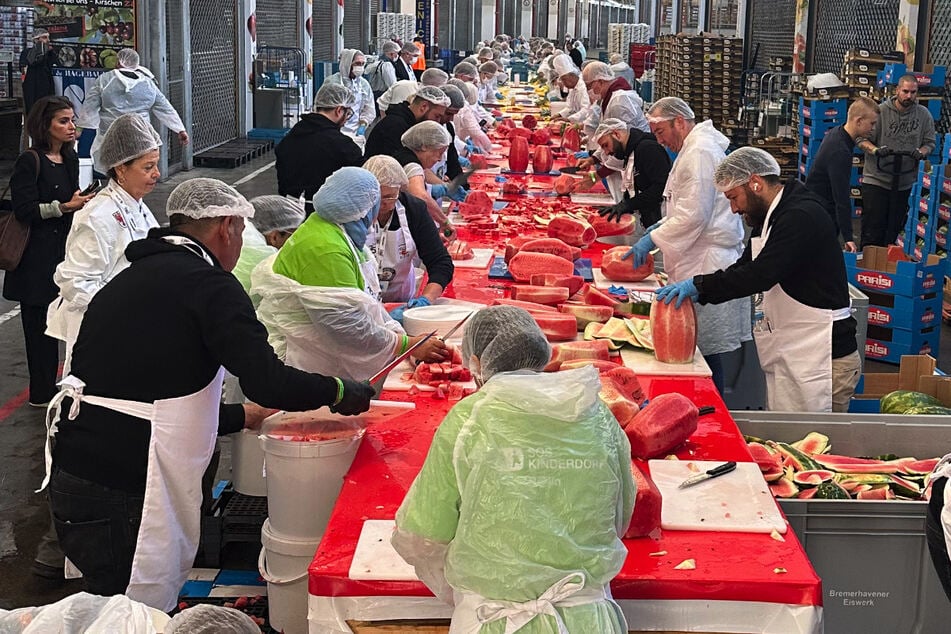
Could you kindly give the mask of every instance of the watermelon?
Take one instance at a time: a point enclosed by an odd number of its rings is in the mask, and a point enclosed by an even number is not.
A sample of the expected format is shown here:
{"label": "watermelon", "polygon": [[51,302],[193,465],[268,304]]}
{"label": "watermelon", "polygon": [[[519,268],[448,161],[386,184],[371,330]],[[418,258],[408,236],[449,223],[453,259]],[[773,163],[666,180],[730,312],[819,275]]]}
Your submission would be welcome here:
{"label": "watermelon", "polygon": [[785,476],[785,472],[783,468],[779,462],[775,465],[762,472],[764,479],[768,482],[774,482],[779,480]]}
{"label": "watermelon", "polygon": [[468,220],[479,218],[486,218],[490,215],[492,208],[490,207],[487,208],[479,205],[475,205],[465,202],[458,204],[458,210],[463,219]]}
{"label": "watermelon", "polygon": [[596,239],[597,235],[592,226],[585,220],[579,218],[563,215],[559,215],[552,218],[547,228],[549,237],[560,239],[569,245],[585,248],[589,245]]}
{"label": "watermelon", "polygon": [[511,141],[511,145],[509,155],[509,167],[511,171],[518,172],[526,172],[529,160],[529,147],[527,139],[522,137],[514,137]]}
{"label": "watermelon", "polygon": [[636,415],[640,408],[638,403],[626,397],[618,388],[613,381],[605,379],[602,374],[601,388],[598,394],[602,400],[608,407],[622,428],[630,422]]}
{"label": "watermelon", "polygon": [[815,496],[816,499],[850,499],[849,493],[836,483],[832,481],[827,481],[816,487],[817,490]]}
{"label": "watermelon", "polygon": [[796,471],[804,471],[821,470],[822,468],[818,462],[808,455],[786,443],[781,442],[777,442],[771,445],[779,451]]}
{"label": "watermelon", "polygon": [[553,160],[551,149],[546,145],[537,145],[534,151],[532,161],[532,169],[534,174],[546,174],[551,171]]}
{"label": "watermelon", "polygon": [[775,481],[768,484],[770,491],[774,497],[785,498],[798,497],[799,490],[795,483],[790,478],[783,477]]}
{"label": "watermelon", "polygon": [[527,129],[534,130],[537,126],[538,122],[535,116],[531,114],[526,114],[522,119],[522,126]]}
{"label": "watermelon", "polygon": [[942,415],[946,416],[951,415],[951,408],[933,405],[915,405],[902,412],[903,415]]}
{"label": "watermelon", "polygon": [[826,470],[808,470],[795,473],[792,480],[798,485],[816,486],[833,479],[835,475],[834,472]]}
{"label": "watermelon", "polygon": [[568,289],[564,287],[552,287],[516,284],[511,287],[511,295],[513,299],[524,301],[535,302],[541,304],[554,305],[562,303],[568,299]]}
{"label": "watermelon", "polygon": [[[859,474],[890,474],[899,472],[900,466],[897,462],[850,457],[832,454],[821,454],[813,456],[815,462],[826,468],[840,473]],[[808,467],[811,468],[822,468],[820,467]]]}
{"label": "watermelon", "polygon": [[697,429],[699,410],[695,404],[686,397],[678,393],[666,393],[654,397],[630,422],[624,429],[629,439],[633,456],[644,459],[652,458],[666,453],[685,442]]}
{"label": "watermelon", "polygon": [[622,538],[627,539],[649,536],[661,527],[662,503],[662,497],[659,490],[648,475],[632,462],[631,467],[632,473],[636,487],[636,495],[632,519],[630,525]]}
{"label": "watermelon", "polygon": [[830,446],[829,438],[826,436],[817,432],[810,432],[807,436],[800,440],[790,444],[790,446],[798,450],[807,454],[813,454],[824,453],[829,450]]}
{"label": "watermelon", "polygon": [[612,317],[613,311],[610,307],[604,306],[592,306],[584,304],[560,304],[558,308],[560,312],[573,315],[576,318],[578,330],[583,330],[588,324],[593,322],[600,323],[605,323]]}
{"label": "watermelon", "polygon": [[588,214],[587,219],[596,231],[598,238],[621,235],[625,235],[632,232],[637,219],[632,215],[626,215],[619,221],[612,221],[605,218],[596,213]]}
{"label": "watermelon", "polygon": [[602,377],[602,381],[608,380],[614,383],[618,390],[627,398],[635,402],[639,405],[643,404],[645,400],[645,395],[635,372],[631,368],[615,364],[615,367],[607,371]]}
{"label": "watermelon", "polygon": [[866,474],[844,473],[838,473],[832,478],[846,490],[851,490],[860,484],[878,485],[879,484],[889,484],[891,481],[889,476],[884,474]]}
{"label": "watermelon", "polygon": [[[815,497],[817,491],[817,487],[812,487],[804,489],[794,496],[798,499],[811,499]],[[781,497],[780,495],[776,497]]]}
{"label": "watermelon", "polygon": [[550,237],[548,238],[537,238],[528,240],[518,248],[518,252],[527,252],[548,253],[572,262],[574,253],[571,247],[562,240]]}
{"label": "watermelon", "polygon": [[621,302],[610,295],[596,288],[595,286],[589,284],[584,287],[583,297],[585,304],[611,306],[612,310]]}
{"label": "watermelon", "polygon": [[571,152],[578,152],[581,148],[580,134],[577,128],[572,124],[571,126],[567,127],[563,133],[561,147]]}
{"label": "watermelon", "polygon": [[678,308],[673,301],[669,303],[660,302],[655,299],[652,303],[650,315],[650,322],[655,356],[660,362],[676,364],[692,363],[697,343],[697,335],[696,312],[692,301],[687,297]]}
{"label": "watermelon", "polygon": [[599,360],[608,361],[610,354],[607,340],[597,341],[574,341],[552,345],[552,355],[549,364],[545,367],[545,371],[557,371],[564,362],[578,360]]}
{"label": "watermelon", "polygon": [[915,482],[898,476],[892,475],[890,484],[891,487],[897,495],[915,499],[919,498],[921,494],[921,489]]}
{"label": "watermelon", "polygon": [[939,458],[921,460],[902,464],[901,471],[906,474],[915,475],[915,474],[924,475],[932,473],[940,460]]}
{"label": "watermelon", "polygon": [[508,271],[517,282],[529,282],[532,275],[540,273],[551,273],[569,276],[574,274],[574,266],[572,262],[561,257],[546,253],[520,251],[514,255],[508,264]]}
{"label": "watermelon", "polygon": [[549,306],[527,301],[523,301],[506,298],[500,298],[493,300],[492,305],[507,305],[521,308],[532,314],[539,312],[546,314],[558,312],[554,306]]}
{"label": "watermelon", "polygon": [[513,140],[517,138],[523,138],[527,141],[532,135],[532,130],[525,128],[513,128],[509,131],[509,135]]}
{"label": "watermelon", "polygon": [[567,276],[542,273],[538,274],[532,275],[530,281],[534,285],[564,287],[568,289],[569,297],[573,296],[581,289],[584,284],[584,279],[580,276],[575,275]]}
{"label": "watermelon", "polygon": [[885,395],[880,400],[880,409],[881,413],[897,414],[903,414],[909,409],[915,406],[931,405],[934,406],[942,406],[941,402],[935,397],[920,392],[904,390],[898,390]]}
{"label": "watermelon", "polygon": [[781,458],[778,452],[771,451],[767,446],[757,442],[749,442],[748,448],[753,459],[757,464],[762,472],[766,472],[781,467]]}
{"label": "watermelon", "polygon": [[487,209],[487,214],[493,209],[493,201],[485,191],[477,190],[472,190],[467,195],[465,199],[465,203],[471,205]]}
{"label": "watermelon", "polygon": [[542,331],[550,342],[574,340],[577,334],[576,320],[573,316],[564,314],[557,312],[539,312],[530,313]]}
{"label": "watermelon", "polygon": [[640,267],[634,268],[632,259],[621,260],[631,247],[625,246],[618,246],[605,251],[602,256],[601,269],[603,275],[609,280],[625,282],[642,281],[654,272],[654,259],[652,254],[648,254],[645,263]]}
{"label": "watermelon", "polygon": [[529,139],[530,143],[537,146],[546,146],[550,143],[551,135],[547,129],[535,129]]}
{"label": "watermelon", "polygon": [[554,184],[554,190],[558,196],[568,195],[576,189],[577,185],[580,181],[578,179],[566,174],[562,174],[555,179]]}
{"label": "watermelon", "polygon": [[856,498],[860,500],[884,500],[889,499],[887,495],[891,492],[889,486],[885,485],[880,485],[876,486],[872,486],[868,489],[858,492]]}

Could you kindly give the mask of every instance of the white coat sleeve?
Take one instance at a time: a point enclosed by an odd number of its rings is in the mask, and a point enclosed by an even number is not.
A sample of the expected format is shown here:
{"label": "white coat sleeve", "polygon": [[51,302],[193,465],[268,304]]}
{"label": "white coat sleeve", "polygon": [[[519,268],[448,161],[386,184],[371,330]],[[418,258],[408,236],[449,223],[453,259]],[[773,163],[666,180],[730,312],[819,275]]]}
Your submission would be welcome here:
{"label": "white coat sleeve", "polygon": [[155,91],[155,100],[151,108],[151,114],[155,116],[162,124],[169,128],[173,133],[180,133],[186,129],[179,115],[162,92],[156,86]]}
{"label": "white coat sleeve", "polygon": [[633,91],[619,91],[614,94],[609,103],[603,116],[604,119],[613,118],[617,118],[626,122],[629,126],[650,133],[650,128],[643,111],[643,101],[639,95]]}
{"label": "white coat sleeve", "polygon": [[100,116],[102,85],[103,80],[109,73],[101,75],[86,94],[76,124],[77,128],[97,130],[100,122]]}
{"label": "white coat sleeve", "polygon": [[589,107],[590,105],[590,100],[584,83],[579,79],[578,85],[569,91],[568,100],[568,109],[570,113],[577,113]]}
{"label": "white coat sleeve", "polygon": [[685,160],[684,164],[677,166],[674,182],[668,181],[668,190],[673,193],[667,204],[666,222],[649,234],[653,241],[665,254],[683,252],[696,247],[696,242],[704,235],[711,223],[715,207],[715,198],[721,194],[715,189],[713,181],[713,162],[702,151],[678,157],[677,161]]}
{"label": "white coat sleeve", "polygon": [[77,307],[86,307],[97,292],[106,284],[106,273],[114,268],[113,260],[122,254],[115,254],[118,238],[116,231],[116,224],[111,215],[114,208],[108,202],[98,206],[86,217],[75,217],[66,242],[66,257],[57,267],[54,274],[54,281],[60,289],[60,293],[66,301]]}
{"label": "white coat sleeve", "polygon": [[364,123],[365,125],[371,123],[376,117],[376,109],[375,109],[373,93],[369,83],[365,79],[361,77],[359,83],[360,91],[362,96],[361,103],[361,107],[359,115],[359,121]]}
{"label": "white coat sleeve", "polygon": [[380,68],[378,72],[382,72],[383,81],[387,88],[391,87],[392,85],[396,83],[397,79],[395,72],[395,67],[392,63],[386,62],[381,62]]}

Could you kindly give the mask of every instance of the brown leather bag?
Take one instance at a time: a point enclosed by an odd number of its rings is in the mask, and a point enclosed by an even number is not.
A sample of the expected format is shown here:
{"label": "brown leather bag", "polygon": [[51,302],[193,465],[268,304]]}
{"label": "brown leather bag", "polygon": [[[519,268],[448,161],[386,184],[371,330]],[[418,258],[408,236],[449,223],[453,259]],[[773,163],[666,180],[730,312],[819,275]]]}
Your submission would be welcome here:
{"label": "brown leather bag", "polygon": [[[19,264],[30,236],[30,224],[18,220],[13,211],[12,202],[5,199],[10,187],[9,183],[0,198],[0,270],[9,271],[15,270]],[[36,177],[38,181],[40,167],[39,155],[33,150],[27,150],[33,154],[36,161]]]}

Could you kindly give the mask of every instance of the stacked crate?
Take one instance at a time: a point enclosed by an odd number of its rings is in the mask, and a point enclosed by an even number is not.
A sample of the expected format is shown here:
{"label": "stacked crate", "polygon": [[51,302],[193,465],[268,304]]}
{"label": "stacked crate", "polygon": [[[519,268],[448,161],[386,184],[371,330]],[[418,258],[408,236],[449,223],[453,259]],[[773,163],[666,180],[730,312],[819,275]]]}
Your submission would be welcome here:
{"label": "stacked crate", "polygon": [[938,135],[936,144],[938,157],[933,156],[928,160],[921,163],[918,169],[918,177],[910,196],[908,217],[904,230],[900,233],[897,242],[907,254],[918,260],[922,259],[930,253],[943,257],[947,255],[949,226],[951,222],[951,166],[949,162],[951,135]]}
{"label": "stacked crate", "polygon": [[9,55],[12,62],[13,74],[13,94],[9,94],[9,86],[8,65],[5,59],[0,65],[0,97],[13,98],[22,96],[22,87],[19,78],[19,58],[31,34],[34,17],[34,10],[30,7],[0,6],[0,50]]}
{"label": "stacked crate", "polygon": [[799,145],[795,138],[783,137],[769,137],[765,138],[754,138],[749,145],[765,150],[773,156],[777,161],[781,169],[780,178],[784,181],[795,177],[798,170]]}
{"label": "stacked crate", "polygon": [[[873,97],[879,73],[884,70],[886,64],[890,61],[894,61],[895,53],[881,54],[872,52],[868,50],[859,48],[853,48],[846,52],[840,78],[851,90],[853,96]],[[903,58],[898,52],[898,59]]]}
{"label": "stacked crate", "polygon": [[644,44],[649,43],[651,36],[651,29],[650,25],[641,23],[637,24],[617,23],[610,23],[608,26],[608,54],[617,53],[623,56],[628,55],[632,44]]}
{"label": "stacked crate", "polygon": [[392,13],[382,12],[376,14],[376,28],[377,48],[381,47],[384,42],[395,36],[403,42],[408,43],[412,41],[416,34],[416,23],[414,15],[408,15],[400,13]]}
{"label": "stacked crate", "polygon": [[743,42],[741,38],[728,38],[699,35],[670,35],[658,39],[658,64],[656,97],[675,96],[684,99],[693,109],[698,121],[710,119],[718,129],[735,117],[740,105],[740,86],[742,74]]}

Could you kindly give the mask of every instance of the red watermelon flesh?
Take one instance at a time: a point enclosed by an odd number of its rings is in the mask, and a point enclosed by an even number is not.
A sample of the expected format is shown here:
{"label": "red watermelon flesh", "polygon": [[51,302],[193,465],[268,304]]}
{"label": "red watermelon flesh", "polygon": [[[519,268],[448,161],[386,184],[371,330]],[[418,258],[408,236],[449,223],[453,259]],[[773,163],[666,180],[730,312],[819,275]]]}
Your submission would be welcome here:
{"label": "red watermelon flesh", "polygon": [[561,147],[573,152],[579,151],[581,147],[580,135],[578,129],[573,126],[569,126],[563,134]]}
{"label": "red watermelon flesh", "polygon": [[696,312],[692,301],[687,297],[677,309],[675,300],[668,303],[660,302],[655,299],[652,304],[650,314],[651,331],[653,340],[655,357],[660,361],[665,363],[680,364],[689,363],[693,361],[697,340]]}
{"label": "red watermelon flesh", "polygon": [[588,215],[588,220],[596,232],[599,238],[604,237],[629,234],[633,230],[637,219],[632,215],[625,215],[619,222],[611,221],[595,213]]}
{"label": "red watermelon flesh", "polygon": [[539,146],[549,144],[551,139],[551,133],[546,129],[535,129],[529,139],[531,144]]}
{"label": "red watermelon flesh", "polygon": [[930,459],[902,463],[901,472],[912,475],[926,475],[932,473],[940,460],[939,458],[934,458]]}
{"label": "red watermelon flesh", "polygon": [[808,470],[806,471],[800,471],[793,476],[793,481],[799,485],[816,486],[824,482],[832,480],[835,474],[831,471],[827,470]]}
{"label": "red watermelon flesh", "polygon": [[617,366],[609,371],[602,379],[602,383],[606,380],[612,381],[620,392],[626,397],[639,405],[643,404],[645,397],[643,390],[636,374],[631,368],[623,366]]}
{"label": "red watermelon flesh", "polygon": [[526,114],[522,119],[522,126],[527,129],[534,130],[537,126],[537,120],[535,116],[531,114]]}
{"label": "red watermelon flesh", "polygon": [[527,140],[531,137],[532,133],[531,129],[523,128],[512,128],[510,131],[510,136],[513,140],[517,138],[523,138]]}
{"label": "red watermelon flesh", "polygon": [[637,491],[635,501],[633,514],[630,525],[623,536],[624,539],[628,539],[648,536],[661,528],[662,504],[662,497],[659,490],[648,475],[632,462],[631,468]]}
{"label": "red watermelon flesh", "polygon": [[[522,137],[513,137],[511,143],[509,155],[509,167],[511,171],[518,172],[526,172],[529,161],[529,148],[527,139]],[[518,130],[525,130],[523,129],[515,129]]]}
{"label": "red watermelon flesh", "polygon": [[513,306],[524,309],[531,314],[538,312],[545,314],[550,314],[558,312],[557,308],[540,304],[533,302],[504,298],[501,298],[493,300],[492,305],[506,305]]}
{"label": "red watermelon flesh", "polygon": [[533,274],[548,273],[570,276],[574,271],[574,266],[572,262],[561,257],[547,253],[527,252],[520,251],[513,256],[508,264],[508,271],[517,282],[529,282]]}
{"label": "red watermelon flesh", "polygon": [[531,283],[535,285],[548,286],[562,286],[568,288],[570,297],[574,295],[581,289],[584,284],[583,277],[575,275],[567,276],[548,274],[532,274]]}
{"label": "red watermelon flesh", "polygon": [[756,442],[750,442],[747,447],[753,459],[758,465],[762,472],[769,471],[782,466],[782,459],[781,455],[769,451],[766,446]]}
{"label": "red watermelon flesh", "polygon": [[599,394],[602,400],[608,407],[622,428],[632,420],[637,414],[640,408],[637,403],[627,398],[621,393],[613,382],[605,379],[602,374],[601,388]]}
{"label": "red watermelon flesh", "polygon": [[631,249],[627,246],[618,246],[610,249],[603,253],[601,267],[601,271],[608,280],[628,282],[640,281],[645,279],[654,272],[654,259],[652,254],[648,254],[645,263],[640,267],[634,269],[632,257],[625,260],[620,259]]}
{"label": "red watermelon flesh", "polygon": [[585,304],[596,305],[600,305],[613,307],[619,304],[619,300],[589,284],[584,289],[583,297]]}
{"label": "red watermelon flesh", "polygon": [[553,159],[550,148],[546,145],[537,145],[533,153],[532,164],[533,173],[538,174],[547,174],[552,169]]}
{"label": "red watermelon flesh", "polygon": [[889,499],[888,496],[890,489],[888,485],[879,485],[877,486],[871,486],[869,489],[857,492],[856,498],[860,500],[884,500]]}
{"label": "red watermelon flesh", "polygon": [[613,316],[613,308],[605,306],[593,306],[585,304],[562,304],[558,306],[560,312],[573,315],[577,321],[578,331],[583,330],[590,322],[605,323]]}
{"label": "red watermelon flesh", "polygon": [[[799,492],[795,497],[799,499],[809,499],[814,498],[818,491],[818,487],[810,487]],[[786,496],[777,496],[778,497],[788,497]],[[775,497],[776,495],[775,491],[773,492]]]}
{"label": "red watermelon flesh", "polygon": [[468,158],[470,162],[470,166],[472,169],[479,170],[487,169],[488,165],[488,160],[484,155],[478,154],[470,154]]}
{"label": "red watermelon flesh", "polygon": [[574,340],[577,334],[576,321],[573,316],[567,315],[557,312],[548,313],[548,312],[537,311],[531,314],[546,337],[550,342]]}
{"label": "red watermelon flesh", "polygon": [[624,429],[630,440],[632,455],[639,458],[647,459],[662,455],[684,443],[697,429],[699,410],[695,404],[686,397],[678,393],[666,393],[654,397],[630,422]]}
{"label": "red watermelon flesh", "polygon": [[544,371],[553,371],[559,369],[564,362],[580,360],[597,360],[608,361],[610,354],[609,343],[605,340],[599,341],[572,341],[553,345],[551,359]]}
{"label": "red watermelon flesh", "polygon": [[786,474],[781,464],[772,467],[762,472],[764,479],[768,482],[772,482],[777,481],[782,478]]}
{"label": "red watermelon flesh", "polygon": [[568,216],[560,215],[553,217],[547,227],[549,237],[558,238],[570,245],[584,248],[591,244],[598,236],[593,227],[585,220]]}
{"label": "red watermelon flesh", "polygon": [[578,179],[566,174],[562,174],[555,179],[554,184],[554,189],[557,195],[567,195],[573,192],[577,188],[577,184],[581,181]]}
{"label": "red watermelon flesh", "polygon": [[568,289],[564,287],[553,287],[529,285],[522,285],[516,284],[511,287],[511,294],[513,299],[551,305],[559,304],[567,300],[568,296]]}
{"label": "red watermelon flesh", "polygon": [[893,461],[884,461],[831,454],[814,454],[813,459],[824,467],[840,473],[863,473],[894,474],[900,470],[900,465]]}
{"label": "red watermelon flesh", "polygon": [[479,205],[475,205],[464,202],[458,205],[459,212],[463,219],[467,220],[481,218],[488,218],[491,212],[491,207],[487,208]]}
{"label": "red watermelon flesh", "polygon": [[487,208],[487,214],[493,209],[493,201],[485,191],[478,190],[474,190],[469,192],[465,199],[466,204]]}
{"label": "red watermelon flesh", "polygon": [[573,253],[571,247],[563,241],[557,238],[535,238],[527,241],[518,248],[518,252],[527,252],[548,253],[562,258],[569,261],[573,261],[572,257]]}
{"label": "red watermelon flesh", "polygon": [[784,477],[774,482],[770,482],[768,485],[770,491],[774,497],[787,498],[797,497],[799,494],[799,489],[793,481]]}

